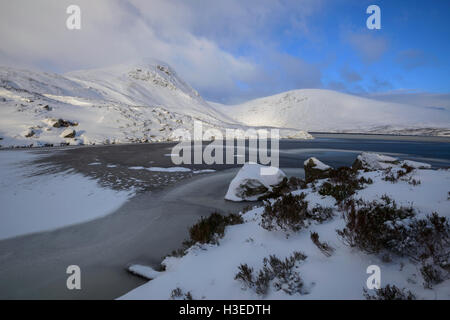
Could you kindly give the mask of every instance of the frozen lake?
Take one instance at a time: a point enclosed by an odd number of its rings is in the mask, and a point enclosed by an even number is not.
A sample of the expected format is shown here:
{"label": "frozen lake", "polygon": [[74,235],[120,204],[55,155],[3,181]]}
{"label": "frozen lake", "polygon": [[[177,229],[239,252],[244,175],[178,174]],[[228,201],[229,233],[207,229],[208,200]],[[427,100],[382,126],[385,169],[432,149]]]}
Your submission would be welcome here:
{"label": "frozen lake", "polygon": [[[29,150],[0,151],[0,158],[7,152],[30,152],[42,155],[27,165],[27,172],[33,172],[33,180],[56,173],[72,172],[96,180],[101,187],[119,191],[137,189],[136,194],[115,211],[104,217],[54,230],[25,235],[0,241],[0,299],[35,299],[44,298],[108,299],[115,298],[143,283],[143,280],[129,274],[124,269],[133,262],[157,267],[163,256],[180,247],[181,243],[187,236],[187,229],[198,219],[215,211],[226,213],[238,210],[249,203],[233,203],[222,200],[229,183],[237,171],[237,165],[186,165],[191,171],[170,172],[140,169],[144,168],[173,167],[169,154],[174,143],[121,145]],[[303,160],[313,156],[332,166],[350,165],[361,151],[371,151],[429,163],[436,167],[450,167],[450,138],[426,137],[404,137],[338,134],[316,134],[314,140],[302,141],[280,141],[280,166],[289,175],[303,176]],[[66,267],[73,264],[80,265],[82,272],[82,290],[66,290]],[[83,202],[83,193],[80,193],[80,199],[76,199],[76,194],[71,196],[71,206],[76,206],[76,201]],[[192,170],[212,169],[216,172],[197,174]],[[52,199],[36,199],[34,194],[33,202],[52,203]],[[20,200],[27,203],[28,190]],[[12,185],[15,179],[10,179]]]}

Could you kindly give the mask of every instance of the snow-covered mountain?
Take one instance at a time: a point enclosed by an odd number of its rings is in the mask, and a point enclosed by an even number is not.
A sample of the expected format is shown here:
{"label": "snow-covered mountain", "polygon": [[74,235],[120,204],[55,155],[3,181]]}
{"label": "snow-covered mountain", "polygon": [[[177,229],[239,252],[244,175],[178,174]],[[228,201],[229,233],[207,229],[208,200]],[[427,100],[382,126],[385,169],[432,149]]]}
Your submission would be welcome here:
{"label": "snow-covered mountain", "polygon": [[188,115],[209,121],[213,118],[221,122],[235,122],[210,106],[199,94],[199,93],[182,80],[171,67],[162,61],[146,59],[141,61],[99,69],[95,69],[72,72],[64,75],[69,79],[96,92],[105,100],[120,102],[127,105],[154,106],[163,106],[171,111]]}
{"label": "snow-covered mountain", "polygon": [[[243,125],[212,107],[193,89],[180,78],[173,69],[163,62],[148,59],[144,60],[102,69],[84,70],[61,75],[20,70],[0,66],[0,146],[30,146],[92,144],[169,141],[179,139],[174,133],[178,128],[192,131],[194,121],[198,120],[202,122],[205,128],[215,128],[223,131],[227,128],[241,128],[245,130],[247,126]],[[308,133],[296,130],[282,130],[282,137],[311,138]]]}
{"label": "snow-covered mountain", "polygon": [[227,114],[235,120],[251,126],[269,126],[289,128],[320,132],[344,132],[377,133],[450,135],[450,112],[446,110],[413,106],[374,100],[328,90],[316,89],[305,89],[292,91],[253,100],[237,105],[229,106],[211,103],[217,110]]}
{"label": "snow-covered mountain", "polygon": [[192,132],[194,121],[201,121],[205,129],[214,128],[224,132],[228,127],[241,129],[269,127],[281,128],[280,133],[281,138],[305,139],[311,137],[306,131],[391,133],[414,134],[450,135],[450,111],[419,107],[372,100],[327,90],[297,90],[254,100],[239,105],[229,106],[206,102],[198,93],[179,77],[171,67],[160,61],[147,59],[106,68],[77,71],[62,75],[0,67],[0,145],[4,147],[13,146],[29,146],[95,144],[170,141],[180,139],[175,133],[179,128]]}

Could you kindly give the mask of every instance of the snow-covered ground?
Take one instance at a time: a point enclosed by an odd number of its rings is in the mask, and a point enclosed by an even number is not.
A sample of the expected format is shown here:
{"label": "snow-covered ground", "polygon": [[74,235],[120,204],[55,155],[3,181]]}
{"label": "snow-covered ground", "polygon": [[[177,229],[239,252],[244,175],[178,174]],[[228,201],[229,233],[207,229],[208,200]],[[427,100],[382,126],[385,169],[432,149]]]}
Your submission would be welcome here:
{"label": "snow-covered ground", "polygon": [[[6,67],[0,67],[0,147],[27,146],[99,144],[171,141],[180,139],[177,129],[186,130],[192,132],[195,120],[201,122],[204,130],[217,129],[224,133],[226,129],[245,129],[249,128],[212,107],[193,89],[187,84],[166,64],[155,60],[147,59],[107,68],[72,72],[63,76],[55,74],[34,72]],[[300,130],[282,129],[280,133],[283,138],[310,139],[310,135]]]}
{"label": "snow-covered ground", "polygon": [[50,230],[73,224],[84,222],[107,215],[122,205],[134,193],[130,191],[116,191],[100,187],[96,181],[79,174],[67,172],[57,174],[35,175],[37,170],[35,166],[31,165],[31,161],[41,156],[22,150],[15,150],[7,151],[0,151],[0,239],[12,237],[46,230]]}
{"label": "snow-covered ground", "polygon": [[[364,291],[368,277],[367,268],[372,265],[378,265],[381,271],[381,286],[394,285],[399,288],[411,291],[417,299],[450,299],[450,282],[447,271],[446,280],[429,288],[424,287],[424,279],[420,270],[421,264],[395,254],[390,254],[388,259],[380,254],[368,254],[354,247],[347,246],[335,230],[342,230],[346,225],[343,215],[345,210],[332,195],[320,195],[319,190],[330,179],[322,179],[308,184],[305,188],[292,191],[292,195],[305,194],[305,199],[309,210],[317,206],[331,209],[334,217],[323,222],[310,221],[298,231],[286,230],[275,228],[270,230],[262,227],[264,207],[255,207],[242,214],[245,223],[227,226],[223,238],[218,239],[218,244],[197,244],[189,248],[183,257],[169,256],[161,263],[165,268],[165,272],[154,272],[150,269],[137,266],[135,272],[153,280],[124,295],[121,299],[170,299],[171,297],[201,299],[364,299]],[[387,196],[394,201],[398,207],[414,207],[417,220],[436,212],[443,217],[450,218],[450,171],[425,169],[426,165],[415,162],[399,161],[395,158],[368,153],[364,153],[358,158],[368,170],[359,170],[356,177],[365,179],[361,189],[356,190],[352,197],[366,201],[380,201]],[[254,270],[254,277],[258,277],[258,271],[263,269],[264,259],[274,255],[283,261],[288,257],[292,256],[294,252],[302,252],[307,257],[297,259],[286,283],[279,278],[272,279],[265,294],[257,293],[254,286],[247,286],[241,281],[235,279],[240,265],[245,264]],[[324,253],[312,240],[312,232],[318,233],[320,243],[326,243],[331,249]],[[386,180],[391,174],[395,175],[406,167],[402,168],[406,163],[412,170],[395,181]],[[288,292],[301,283],[301,289],[290,294]],[[403,220],[398,223],[407,223],[411,220]],[[368,294],[373,294],[375,290],[368,290]],[[256,173],[253,178],[259,179]]]}
{"label": "snow-covered ground", "polygon": [[299,129],[307,131],[326,132],[380,133],[387,134],[436,135],[450,136],[450,111],[379,101],[329,90],[317,89],[303,89],[290,91],[249,101],[241,104],[231,106],[214,103],[210,103],[213,107],[232,118],[247,125],[254,126],[269,126]]}

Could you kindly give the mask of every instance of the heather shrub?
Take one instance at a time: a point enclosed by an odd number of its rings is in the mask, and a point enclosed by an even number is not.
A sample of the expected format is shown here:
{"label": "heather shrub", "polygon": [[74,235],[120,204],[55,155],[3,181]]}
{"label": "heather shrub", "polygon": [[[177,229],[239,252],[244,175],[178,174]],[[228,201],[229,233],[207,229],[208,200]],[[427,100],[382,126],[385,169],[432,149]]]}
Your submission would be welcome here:
{"label": "heather shrub", "polygon": [[317,205],[311,209],[308,214],[308,218],[312,220],[316,221],[320,223],[327,221],[334,217],[333,209],[329,207],[325,207],[318,205]]}
{"label": "heather shrub", "polygon": [[324,182],[326,183],[323,183],[318,192],[320,195],[325,196],[331,196],[336,199],[337,202],[341,202],[355,193],[355,189],[352,185],[348,184],[333,184],[328,182]]}
{"label": "heather shrub", "polygon": [[213,213],[207,218],[202,217],[199,222],[192,226],[189,230],[190,239],[184,242],[188,246],[197,243],[217,243],[218,238],[223,237],[225,228],[226,226],[231,225],[241,224],[244,222],[242,218],[239,214],[229,214],[228,216],[224,216],[218,213]]}
{"label": "heather shrub", "polygon": [[408,226],[409,228],[408,237],[404,242],[404,248],[406,253],[415,260],[424,262],[428,260],[444,269],[449,269],[450,245],[450,226],[447,218],[439,216],[436,212],[421,219],[413,219]]}
{"label": "heather shrub", "polygon": [[264,207],[264,211],[262,215],[261,226],[268,230],[272,230],[278,227],[285,231],[298,231],[306,226],[308,217],[308,204],[304,199],[306,194],[294,195],[289,193],[284,195],[271,204],[267,202]]}
{"label": "heather shrub", "polygon": [[174,300],[193,300],[192,294],[191,294],[189,290],[187,293],[184,293],[182,289],[178,287],[176,289],[172,290],[171,295],[171,299]]}
{"label": "heather shrub", "polygon": [[332,208],[324,207],[317,205],[313,209],[308,209],[308,202],[304,200],[306,194],[294,195],[289,193],[280,197],[272,203],[266,202],[262,216],[261,222],[261,226],[269,231],[278,228],[286,232],[291,231],[296,232],[308,226],[313,221],[321,223],[332,218],[334,215]]}
{"label": "heather shrub", "polygon": [[399,289],[399,288],[394,285],[388,285],[383,288],[377,289],[375,289],[375,293],[374,295],[370,295],[366,289],[364,289],[364,295],[367,300],[415,300],[416,298],[414,294],[412,292]]}
{"label": "heather shrub", "polygon": [[243,218],[238,214],[229,214],[228,216],[224,216],[217,213],[212,213],[208,218],[201,217],[199,221],[195,224],[189,228],[189,238],[183,242],[182,248],[177,249],[172,251],[167,257],[182,257],[186,254],[186,250],[197,242],[202,244],[207,243],[217,244],[219,238],[223,237],[226,226],[230,225],[241,224],[244,222]]}
{"label": "heather shrub", "polygon": [[445,280],[445,279],[439,267],[430,263],[424,263],[420,270],[422,276],[424,281],[424,287],[430,289],[435,285],[440,283]]}
{"label": "heather shrub", "polygon": [[363,184],[370,184],[374,182],[370,179],[371,178],[367,179],[363,177],[357,178],[357,171],[347,167],[341,167],[337,169],[332,169],[330,172],[329,181],[323,183],[319,189],[318,194],[325,196],[331,196],[335,198],[337,202],[341,202],[346,199],[353,195],[357,190],[363,189]]}
{"label": "heather shrub", "polygon": [[402,165],[401,169],[394,172],[392,172],[392,168],[387,169],[386,174],[387,175],[383,178],[385,181],[389,181],[393,183],[399,182],[398,181],[398,180],[404,177],[408,174],[414,170],[414,168],[405,164],[403,165]]}
{"label": "heather shrub", "polygon": [[288,179],[288,186],[289,186],[291,190],[305,189],[307,186],[305,180],[292,176]]}
{"label": "heather shrub", "polygon": [[306,188],[306,184],[304,180],[295,177],[291,177],[289,178],[285,177],[278,185],[272,186],[272,190],[267,192],[263,195],[258,198],[258,200],[262,200],[275,199],[280,197],[283,195],[295,190],[302,189]]}
{"label": "heather shrub", "polygon": [[336,231],[346,244],[353,247],[357,247],[361,250],[370,253],[377,253],[384,249],[391,250],[397,250],[397,247],[406,236],[407,228],[402,222],[405,219],[414,217],[414,213],[412,208],[398,208],[394,201],[391,205],[387,199],[384,203],[375,202],[358,204],[354,203],[350,203],[349,210],[344,216],[346,226],[341,230]]}
{"label": "heather shrub", "polygon": [[330,170],[329,179],[334,182],[337,183],[347,183],[352,180],[356,180],[357,172],[351,168],[343,166],[344,167],[338,167],[340,168]]}
{"label": "heather shrub", "polygon": [[254,287],[255,283],[254,284],[253,268],[250,267],[246,264],[242,264],[238,267],[239,271],[235,276],[235,280],[239,280],[243,283],[245,287]]}
{"label": "heather shrub", "polygon": [[258,294],[264,296],[268,291],[271,286],[277,291],[281,290],[290,295],[298,293],[301,294],[307,293],[304,288],[304,283],[299,274],[295,269],[298,267],[298,263],[306,259],[305,255],[299,252],[294,252],[291,256],[282,260],[273,255],[269,256],[269,258],[264,258],[263,263],[263,268],[255,275],[252,268],[249,268],[247,264],[242,264],[239,266],[239,270],[234,279],[241,281],[245,288],[253,289]]}
{"label": "heather shrub", "polygon": [[322,242],[319,240],[319,236],[318,233],[312,231],[310,237],[312,241],[324,255],[328,257],[331,256],[334,251],[334,248],[333,248],[328,244],[326,242]]}
{"label": "heather shrub", "polygon": [[358,248],[366,253],[373,253],[386,252],[408,257],[417,262],[430,261],[440,268],[449,268],[450,228],[448,221],[445,217],[441,217],[434,213],[421,219],[416,219],[414,210],[410,207],[398,207],[395,202],[384,196],[384,202],[356,203],[351,204],[348,211],[344,216],[346,226],[341,230],[336,231],[347,245]]}

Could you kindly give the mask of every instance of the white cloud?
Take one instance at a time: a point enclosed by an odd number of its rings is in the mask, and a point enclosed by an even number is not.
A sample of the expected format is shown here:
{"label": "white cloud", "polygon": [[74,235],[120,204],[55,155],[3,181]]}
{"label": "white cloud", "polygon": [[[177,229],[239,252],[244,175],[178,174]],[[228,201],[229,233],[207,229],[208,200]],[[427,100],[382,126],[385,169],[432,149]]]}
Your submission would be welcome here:
{"label": "white cloud", "polygon": [[434,93],[417,91],[409,90],[396,90],[394,91],[389,91],[381,93],[376,93],[367,95],[368,97],[379,100],[386,101],[394,102],[416,106],[428,107],[438,109],[445,109],[450,111],[450,94],[446,93]]}
{"label": "white cloud", "polygon": [[[201,1],[134,0],[126,1],[115,0],[75,1],[81,7],[82,29],[78,31],[69,30],[65,28],[66,7],[75,2],[71,0],[1,1],[0,8],[0,64],[38,68],[46,70],[63,72],[85,68],[100,67],[143,57],[154,57],[169,63],[194,87],[209,98],[227,100],[231,96],[255,96],[267,91],[274,82],[281,81],[288,86],[312,83],[309,79],[314,79],[315,85],[320,74],[315,67],[310,67],[299,58],[283,56],[306,73],[283,75],[283,70],[289,73],[292,69],[281,61],[277,66],[283,69],[272,69],[270,57],[276,55],[276,40],[271,33],[278,24],[287,23],[292,32],[307,32],[306,19],[321,6],[321,1],[306,0],[298,1],[253,0]],[[240,53],[241,47],[264,48],[259,54],[265,56],[262,63],[249,54]],[[246,83],[251,90],[243,91],[237,86],[237,82]]]}
{"label": "white cloud", "polygon": [[388,49],[388,44],[386,39],[380,36],[375,36],[366,32],[362,33],[350,33],[348,36],[348,41],[352,47],[356,50],[364,62],[371,63],[378,61]]}

